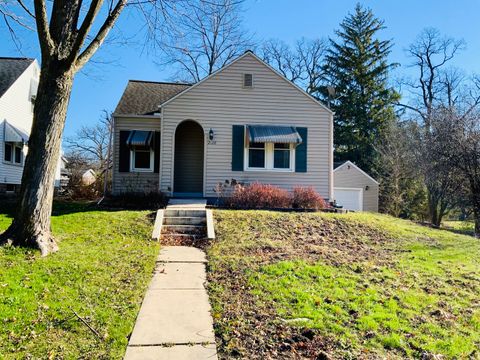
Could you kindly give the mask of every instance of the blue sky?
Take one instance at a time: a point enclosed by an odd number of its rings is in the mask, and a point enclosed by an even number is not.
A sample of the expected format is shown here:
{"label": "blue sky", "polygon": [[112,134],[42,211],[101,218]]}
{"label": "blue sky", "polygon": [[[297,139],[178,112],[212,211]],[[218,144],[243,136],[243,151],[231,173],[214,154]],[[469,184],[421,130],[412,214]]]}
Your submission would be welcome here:
{"label": "blue sky", "polygon": [[[466,40],[467,48],[455,60],[455,65],[461,67],[468,73],[480,73],[480,26],[477,18],[480,13],[480,1],[474,0],[451,1],[443,0],[372,0],[360,2],[372,9],[376,16],[384,20],[387,27],[382,36],[393,40],[395,44],[390,59],[402,65],[395,71],[399,74],[408,72],[408,62],[404,50],[424,27],[437,27],[443,34]],[[160,81],[171,80],[171,72],[167,69],[161,69],[154,63],[155,55],[145,50],[140,44],[124,45],[107,44],[96,57],[101,63],[88,65],[83,72],[77,75],[69,108],[65,132],[65,136],[72,136],[80,126],[94,124],[98,119],[103,109],[113,111],[129,79]],[[301,37],[312,38],[325,38],[332,37],[334,31],[347,13],[352,11],[357,1],[343,0],[247,0],[244,16],[245,28],[254,33],[258,42],[271,38],[277,38],[291,44]],[[22,31],[18,34],[22,39],[22,53],[17,51],[4,27],[0,25],[0,56],[18,56],[39,57],[34,34]],[[140,25],[140,18],[124,12],[119,22],[119,26],[126,35],[137,32]]]}

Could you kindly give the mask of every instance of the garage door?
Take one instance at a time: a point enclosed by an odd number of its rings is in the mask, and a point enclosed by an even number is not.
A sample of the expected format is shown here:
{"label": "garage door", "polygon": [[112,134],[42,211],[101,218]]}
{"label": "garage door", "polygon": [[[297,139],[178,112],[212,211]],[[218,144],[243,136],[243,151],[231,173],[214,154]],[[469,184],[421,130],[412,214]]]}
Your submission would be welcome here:
{"label": "garage door", "polygon": [[362,198],[363,200],[362,188],[334,188],[334,199],[336,200],[337,204],[343,206],[343,208],[348,210],[363,211],[363,203]]}

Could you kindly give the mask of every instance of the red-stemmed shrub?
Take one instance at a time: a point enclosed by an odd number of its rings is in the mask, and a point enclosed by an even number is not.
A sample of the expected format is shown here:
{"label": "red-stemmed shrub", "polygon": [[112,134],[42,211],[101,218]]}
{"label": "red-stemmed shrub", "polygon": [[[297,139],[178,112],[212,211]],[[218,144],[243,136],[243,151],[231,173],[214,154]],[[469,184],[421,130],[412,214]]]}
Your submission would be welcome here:
{"label": "red-stemmed shrub", "polygon": [[299,186],[293,188],[292,204],[293,208],[302,209],[311,209],[318,210],[326,208],[327,204],[325,200],[317,193],[313,187],[303,187]]}
{"label": "red-stemmed shrub", "polygon": [[240,208],[244,209],[251,208],[255,209],[276,208],[289,208],[292,204],[292,198],[288,191],[275,186],[256,182],[245,186],[240,184],[236,185],[232,193],[226,200],[226,205],[233,208]]}

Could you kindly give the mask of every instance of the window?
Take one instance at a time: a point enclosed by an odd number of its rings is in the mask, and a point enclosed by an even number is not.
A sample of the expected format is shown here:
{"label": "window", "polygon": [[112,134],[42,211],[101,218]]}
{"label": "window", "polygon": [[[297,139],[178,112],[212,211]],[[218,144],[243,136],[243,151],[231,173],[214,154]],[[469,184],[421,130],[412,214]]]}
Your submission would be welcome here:
{"label": "window", "polygon": [[276,143],[274,145],[274,166],[272,166],[276,169],[289,169],[290,167],[290,153],[291,149],[290,148],[290,144]]}
{"label": "window", "polygon": [[7,162],[11,162],[12,160],[12,150],[13,144],[9,143],[5,143],[5,145],[4,160]]}
{"label": "window", "polygon": [[154,152],[151,148],[146,148],[134,147],[131,151],[131,172],[153,172],[154,168]]}
{"label": "window", "polygon": [[18,164],[22,164],[23,152],[23,145],[11,142],[5,142],[4,150],[4,161],[9,163]]}
{"label": "window", "polygon": [[16,146],[15,147],[15,154],[14,161],[15,163],[20,164],[22,161],[22,149],[20,147]]}
{"label": "window", "polygon": [[6,191],[9,192],[15,192],[16,188],[17,187],[13,184],[6,184]]}
{"label": "window", "polygon": [[272,143],[247,143],[245,158],[246,170],[260,170],[283,171],[294,171],[294,154],[295,149],[294,144]]}
{"label": "window", "polygon": [[248,163],[250,168],[265,168],[265,143],[251,143],[249,144],[248,155],[249,160]]}
{"label": "window", "polygon": [[245,73],[247,74],[243,74],[243,87],[246,88],[253,88],[253,74],[249,73]]}

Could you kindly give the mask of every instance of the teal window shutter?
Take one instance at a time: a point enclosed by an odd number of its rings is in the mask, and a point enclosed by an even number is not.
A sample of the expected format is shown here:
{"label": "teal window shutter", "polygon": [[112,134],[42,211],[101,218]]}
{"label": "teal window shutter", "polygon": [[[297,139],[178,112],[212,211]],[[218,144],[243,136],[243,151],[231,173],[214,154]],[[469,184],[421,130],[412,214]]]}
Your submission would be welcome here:
{"label": "teal window shutter", "polygon": [[308,129],[303,127],[296,127],[297,132],[298,132],[302,139],[302,143],[298,145],[295,150],[295,172],[307,172],[307,147]]}
{"label": "teal window shutter", "polygon": [[232,159],[231,161],[232,171],[244,171],[244,135],[245,129],[244,125],[232,125]]}

